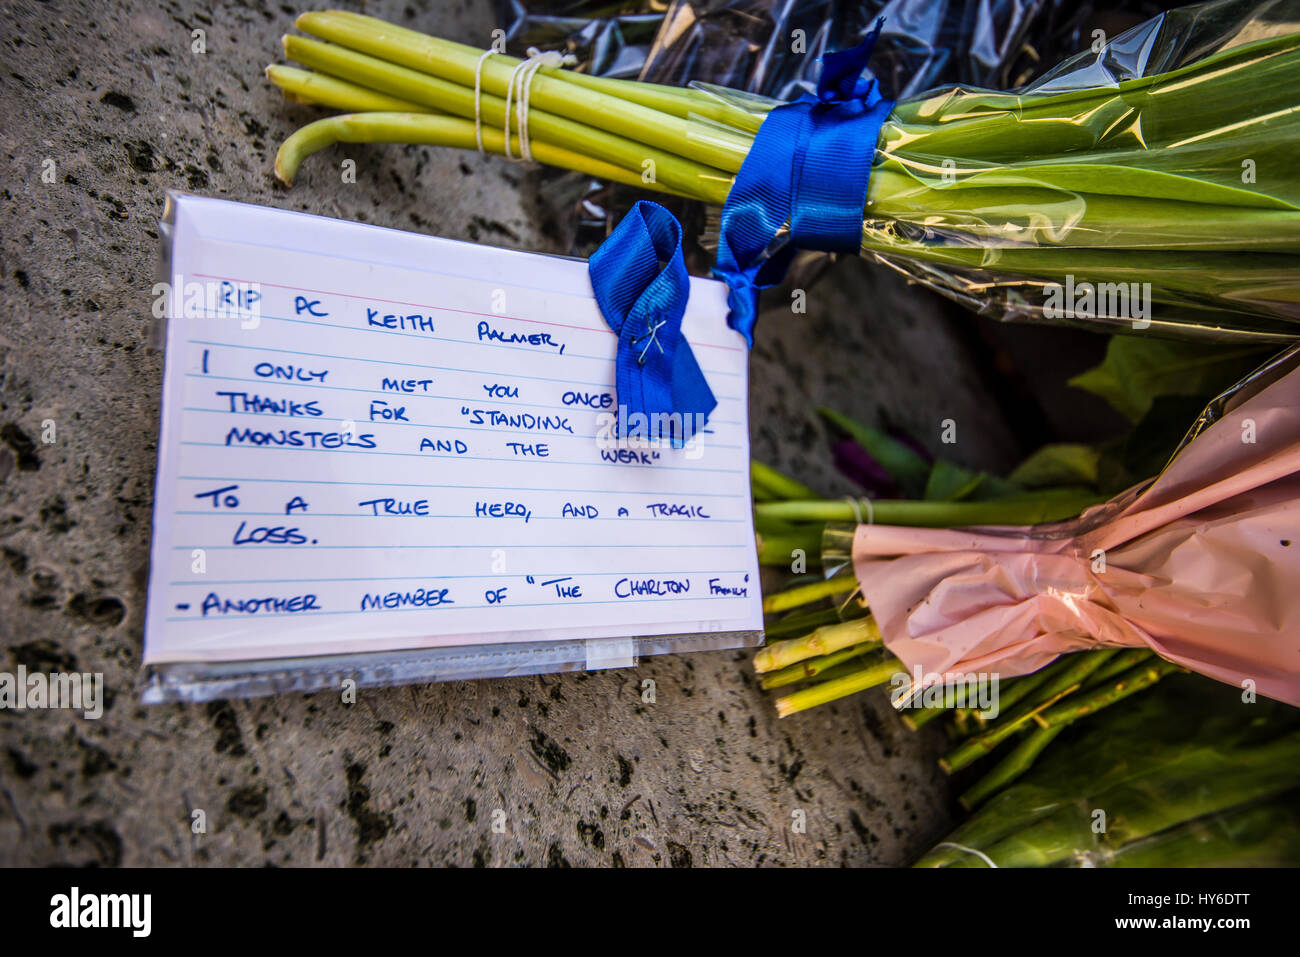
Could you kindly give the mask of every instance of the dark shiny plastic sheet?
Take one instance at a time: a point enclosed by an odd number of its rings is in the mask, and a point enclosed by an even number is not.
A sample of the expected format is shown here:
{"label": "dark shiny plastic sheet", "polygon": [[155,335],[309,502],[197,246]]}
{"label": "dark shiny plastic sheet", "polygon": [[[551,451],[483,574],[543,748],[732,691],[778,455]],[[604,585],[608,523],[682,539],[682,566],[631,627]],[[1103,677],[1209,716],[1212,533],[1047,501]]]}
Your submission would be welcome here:
{"label": "dark shiny plastic sheet", "polygon": [[525,51],[529,45],[572,53],[580,59],[582,71],[593,75],[632,79],[639,78],[663,20],[663,5],[634,0],[619,3],[601,2],[526,2],[522,0],[508,0],[501,4],[507,44],[511,50]]}

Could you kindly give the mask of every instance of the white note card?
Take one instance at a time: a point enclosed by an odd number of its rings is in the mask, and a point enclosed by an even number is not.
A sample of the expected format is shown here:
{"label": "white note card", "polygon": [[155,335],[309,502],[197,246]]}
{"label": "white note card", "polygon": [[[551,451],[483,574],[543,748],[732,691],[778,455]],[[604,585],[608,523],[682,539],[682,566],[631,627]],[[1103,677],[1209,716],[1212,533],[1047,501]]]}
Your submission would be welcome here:
{"label": "white note card", "polygon": [[[761,602],[748,477],[747,353],[743,339],[726,325],[726,288],[714,281],[693,278],[683,328],[718,403],[705,429],[682,448],[630,444],[616,433],[615,338],[595,306],[585,262],[470,244],[269,208],[174,194],[170,200],[170,287],[160,290],[166,312],[165,364],[145,646],[145,664],[247,661],[571,639],[615,639],[762,630]],[[596,654],[597,665],[627,657],[617,642]]]}

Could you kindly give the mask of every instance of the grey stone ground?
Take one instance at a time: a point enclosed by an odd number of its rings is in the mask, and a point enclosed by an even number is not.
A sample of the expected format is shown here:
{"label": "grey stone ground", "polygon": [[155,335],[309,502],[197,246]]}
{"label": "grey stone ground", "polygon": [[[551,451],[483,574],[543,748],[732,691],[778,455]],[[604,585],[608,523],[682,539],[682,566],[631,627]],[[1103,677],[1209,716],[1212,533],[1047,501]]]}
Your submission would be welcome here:
{"label": "grey stone ground", "polygon": [[[0,864],[145,864],[769,865],[906,863],[944,832],[950,816],[948,789],[934,765],[940,732],[911,735],[890,714],[883,694],[868,694],[780,722],[749,674],[748,653],[712,653],[647,660],[638,670],[366,691],[352,708],[332,693],[144,709],[137,701],[162,358],[145,347],[163,190],[173,188],[533,250],[556,250],[538,225],[534,178],[519,166],[423,148],[357,147],[312,159],[292,192],[275,185],[270,164],[277,144],[312,113],[286,103],[261,79],[299,5],[128,1],[112,4],[5,2],[0,9],[0,149],[4,162],[0,234],[0,668],[103,671],[114,699],[98,723],[63,712],[0,712]],[[1007,467],[1020,453],[967,352],[966,338],[935,300],[860,262],[845,262],[811,291],[808,316],[767,315],[753,359],[752,431],[756,455],[841,495],[850,489],[831,474],[813,407],[824,402],[872,422],[885,416],[937,445],[939,420],[959,415],[963,432],[955,456],[971,466]],[[479,45],[492,27],[493,4],[365,3],[366,11]],[[357,159],[357,183],[341,185],[336,166],[345,155]],[[191,835],[191,809],[206,811],[208,834]],[[657,681],[657,703],[641,704],[640,679]],[[193,28],[206,30],[207,54],[190,52]],[[791,833],[792,811],[807,812],[807,835]],[[489,829],[496,808],[508,812],[507,834]],[[55,444],[42,444],[43,421],[57,424]],[[55,182],[41,180],[51,159]]]}

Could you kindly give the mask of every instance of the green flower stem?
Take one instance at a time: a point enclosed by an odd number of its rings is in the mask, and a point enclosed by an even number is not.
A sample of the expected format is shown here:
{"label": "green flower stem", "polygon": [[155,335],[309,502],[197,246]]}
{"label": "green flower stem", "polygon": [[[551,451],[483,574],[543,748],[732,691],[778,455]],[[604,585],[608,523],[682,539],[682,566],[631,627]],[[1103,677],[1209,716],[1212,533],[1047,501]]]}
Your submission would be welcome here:
{"label": "green flower stem", "polygon": [[941,768],[949,774],[955,773],[996,749],[1002,743],[1030,723],[1037,713],[1050,707],[1063,697],[1078,689],[1084,681],[1107,661],[1114,651],[1106,650],[1087,654],[1070,655],[1071,663],[1044,684],[1006,718],[999,720],[991,727],[966,741],[939,760]]}
{"label": "green flower stem", "polygon": [[1040,754],[1064,730],[1065,724],[1050,728],[1037,728],[1016,745],[1014,749],[972,787],[959,797],[959,801],[967,811],[972,810],[1029,769]]}
{"label": "green flower stem", "polygon": [[901,661],[891,655],[879,662],[848,675],[823,682],[779,698],[775,703],[779,717],[786,717],[877,686],[890,681],[897,673],[905,673],[905,668]]}
{"label": "green flower stem", "polygon": [[766,690],[797,684],[822,675],[838,665],[880,650],[879,642],[865,642],[828,655],[824,655],[802,661],[763,675],[760,681],[761,687]]}
{"label": "green flower stem", "polygon": [[[1008,710],[1050,678],[1056,672],[1063,669],[1069,662],[1068,656],[1062,656],[1050,664],[1029,675],[1000,680],[999,691],[999,711]],[[902,723],[911,730],[918,730],[923,726],[946,712],[953,711],[955,718],[964,719],[968,717],[966,713],[970,709],[950,709],[946,707],[925,707],[909,709],[901,714]],[[966,730],[964,720],[959,731],[964,734]],[[983,719],[976,713],[975,718],[983,724]]]}
{"label": "green flower stem", "polygon": [[634,83],[605,77],[597,77],[568,70],[543,69],[541,73],[592,89],[685,119],[702,120],[725,126],[752,138],[758,131],[769,110],[776,103],[752,97],[751,108],[740,107],[721,98],[696,89],[673,87],[639,81]]}
{"label": "green flower stem", "polygon": [[821,627],[802,637],[776,642],[761,649],[755,654],[754,663],[755,671],[761,674],[774,672],[809,659],[826,656],[851,647],[868,644],[880,647],[882,640],[879,630],[873,618],[868,617]]}
{"label": "green flower stem", "polygon": [[913,731],[917,731],[931,721],[949,711],[947,707],[921,707],[908,709],[900,714],[900,719],[904,726]]}
{"label": "green flower stem", "polygon": [[[634,182],[625,176],[618,180],[710,202],[724,201],[731,180],[727,174],[627,138],[596,129],[537,108],[529,111],[530,141],[534,158],[552,165],[565,165],[564,159],[582,156],[603,160],[637,176]],[[475,116],[474,90],[342,47],[294,35],[282,38],[286,56],[308,67],[382,93],[407,99],[438,111],[473,120]],[[478,102],[485,135],[488,127],[505,128],[505,99],[485,91]],[[644,161],[653,160],[655,172],[652,183],[643,182]],[[546,153],[536,147],[543,143],[563,146],[564,153]],[[517,138],[512,131],[511,148],[516,157],[520,151]],[[460,148],[477,149],[474,137]],[[586,173],[582,166],[567,167]]]}
{"label": "green flower stem", "polygon": [[[307,156],[340,142],[359,143],[415,143],[471,149],[476,148],[474,123],[459,118],[424,114],[368,112],[342,115],[320,120],[303,127],[290,136],[279,149],[275,163],[276,176],[290,186],[302,162]],[[611,164],[542,142],[534,142],[533,151],[538,158],[548,162],[547,157],[561,161],[592,176],[642,186],[638,176]],[[504,136],[501,130],[486,127],[482,130],[484,147],[487,151],[499,154],[504,151]]]}
{"label": "green flower stem", "polygon": [[[759,535],[777,536],[799,534],[807,531],[807,529],[797,524],[771,518],[754,516],[754,531]],[[753,487],[753,494],[755,501],[776,501],[780,499],[770,497],[772,493]],[[766,500],[760,497],[767,496]]]}
{"label": "green flower stem", "polygon": [[773,620],[769,623],[765,621],[764,629],[767,641],[774,641],[806,634],[824,625],[840,623],[843,619],[839,608],[830,608]]}
{"label": "green flower stem", "polygon": [[1119,653],[1118,649],[1105,647],[1090,651],[1064,654],[1039,671],[1049,672],[1045,681],[1021,699],[1024,713],[1036,718],[1044,707],[1061,699],[1064,695],[1073,694],[1085,686],[1087,682]]}
{"label": "green flower stem", "polygon": [[1077,719],[1089,715],[1129,696],[1149,688],[1166,676],[1182,670],[1178,664],[1158,658],[1154,663],[1142,663],[1121,674],[1118,679],[1087,694],[1073,695],[1056,705],[1036,715],[1035,719],[1043,730],[1065,726]]}
{"label": "green flower stem", "polygon": [[[965,731],[964,722],[973,717],[982,724],[984,720],[977,709],[963,708],[951,708],[941,705],[908,708],[900,712],[900,719],[909,730],[918,730],[936,718],[948,712],[952,712],[955,720],[962,722],[962,731]],[[1007,687],[1015,689],[1022,685],[1027,686],[1021,696],[1034,686],[1030,681],[1043,673],[1046,669],[1040,671],[1023,678],[1001,680],[999,686],[999,707],[1001,711],[1011,706],[1011,691]]]}
{"label": "green flower stem", "polygon": [[955,737],[962,738],[968,737],[972,733],[969,727],[969,714],[963,709],[953,709],[951,728],[952,733]]}
{"label": "green flower stem", "polygon": [[[676,116],[595,89],[580,87],[552,74],[557,71],[539,71],[531,83],[530,102],[538,110],[565,115],[591,128],[608,131],[735,174],[747,154],[753,138]],[[399,27],[366,16],[337,12],[313,12],[300,15],[295,24],[306,33],[402,66],[441,77],[472,91],[482,51]],[[498,54],[483,61],[480,72],[482,89],[504,98],[517,60]],[[583,143],[567,142],[571,148],[580,149]]]}
{"label": "green flower stem", "polygon": [[798,499],[815,499],[819,498],[809,487],[754,459],[751,463],[751,481],[754,486],[763,488],[777,499],[783,500]]}
{"label": "green flower stem", "polygon": [[[768,534],[761,531],[756,535],[758,556],[761,565],[790,567],[795,553],[800,552],[815,561],[821,552],[822,542],[822,526],[816,526],[805,530]],[[763,518],[759,517],[755,519],[761,524]]]}
{"label": "green flower stem", "polygon": [[862,671],[865,663],[876,660],[883,660],[887,653],[882,649],[871,655],[861,656],[833,666],[820,672],[810,680],[815,683],[821,684],[858,674]]}
{"label": "green flower stem", "polygon": [[828,598],[837,598],[848,595],[858,589],[858,582],[853,575],[842,575],[830,579],[788,589],[768,595],[763,601],[763,613],[768,614],[787,611]]}
{"label": "green flower stem", "polygon": [[[1300,735],[1293,734],[1268,744],[1244,749],[1244,756],[1234,761],[1209,746],[1191,754],[1177,766],[1154,764],[1149,770],[1143,768],[1127,782],[1088,796],[1093,806],[1108,809],[1108,828],[1100,842],[1103,847],[1120,847],[1191,820],[1295,788],[1297,759],[1300,754]],[[1001,867],[1047,866],[1068,860],[1079,845],[1081,820],[1088,820],[1079,807],[1066,806],[981,849]],[[975,858],[954,861],[951,867],[982,866]]]}
{"label": "green flower stem", "polygon": [[803,501],[761,503],[755,506],[755,514],[788,521],[853,522],[871,515],[875,523],[923,527],[964,527],[986,525],[1029,525],[1075,517],[1084,509],[1106,499],[1095,492],[1065,489],[1031,495],[981,501],[859,500],[856,508],[849,500]]}
{"label": "green flower stem", "polygon": [[1105,683],[1133,667],[1145,662],[1154,657],[1154,653],[1146,647],[1127,649],[1114,656],[1107,664],[1094,673],[1084,685],[1081,690],[1086,692]]}
{"label": "green flower stem", "polygon": [[1063,655],[1037,671],[1030,674],[1002,681],[999,686],[999,712],[1008,711],[1062,671],[1071,664],[1070,656]]}
{"label": "green flower stem", "polygon": [[1294,867],[1300,864],[1300,806],[1285,798],[1262,804],[1243,804],[1226,811],[1193,820],[1131,843],[1115,851],[1105,863],[1114,867],[1167,868],[1208,867]]}
{"label": "green flower stem", "polygon": [[[919,731],[941,715],[951,713],[954,720],[962,723],[962,733],[965,733],[965,721],[973,715],[980,720],[978,711],[973,711],[967,707],[949,707],[945,705],[928,705],[920,707],[910,707],[898,713],[898,717],[909,731]],[[1007,693],[1000,690],[998,694],[998,703],[1004,701]]]}
{"label": "green flower stem", "polygon": [[[967,810],[973,809],[1026,771],[1051,741],[1073,721],[1092,714],[1131,695],[1147,689],[1167,675],[1182,670],[1178,665],[1160,659],[1153,663],[1141,662],[1122,673],[1119,679],[1096,689],[1093,693],[1075,692],[1051,708],[1033,716],[1039,726],[973,787],[960,797],[960,801]],[[1122,661],[1135,661],[1135,656],[1125,653],[1094,674],[1093,684],[1104,674],[1113,678],[1113,667]],[[1145,649],[1133,649],[1140,653],[1136,658],[1153,657]]]}
{"label": "green flower stem", "polygon": [[289,97],[301,102],[350,112],[380,111],[385,112],[430,113],[435,111],[418,103],[371,90],[361,86],[323,74],[280,65],[271,65],[266,68],[265,75]]}

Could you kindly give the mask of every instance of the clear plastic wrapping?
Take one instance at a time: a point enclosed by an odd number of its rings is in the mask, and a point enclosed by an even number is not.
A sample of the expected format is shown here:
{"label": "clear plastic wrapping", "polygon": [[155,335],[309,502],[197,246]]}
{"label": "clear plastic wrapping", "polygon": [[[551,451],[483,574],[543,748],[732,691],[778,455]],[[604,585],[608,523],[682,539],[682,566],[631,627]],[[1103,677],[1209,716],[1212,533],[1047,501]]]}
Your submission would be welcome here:
{"label": "clear plastic wrapping", "polygon": [[624,0],[617,3],[587,0],[558,4],[551,0],[503,0],[500,6],[508,46],[521,54],[529,45],[571,53],[581,60],[577,69],[594,76],[629,78],[675,86],[704,82],[785,100],[815,89],[820,55],[861,42],[880,15],[888,18],[872,59],[872,69],[890,98],[907,97],[944,83],[967,83],[996,88],[1019,86],[1054,62],[1091,42],[1092,29],[1131,25],[1178,4],[1175,0],[884,0],[847,3],[831,0]]}
{"label": "clear plastic wrapping", "polygon": [[1300,785],[1300,732],[1295,709],[1265,701],[1244,704],[1234,695],[1219,695],[1204,679],[1176,675],[1125,707],[1112,708],[1070,730],[1022,777],[983,805],[917,863],[922,867],[1059,866],[1093,867],[1254,866],[1295,865],[1300,852],[1295,825],[1295,788]]}
{"label": "clear plastic wrapping", "polygon": [[1098,53],[1077,56],[1029,87],[1005,96],[958,88],[900,103],[883,136],[864,228],[864,250],[988,316],[1109,325],[1228,338],[1291,336],[1300,317],[1300,187],[1293,171],[1300,126],[1294,107],[1300,73],[1300,8],[1294,2],[1214,3],[1173,11],[1115,38]]}
{"label": "clear plastic wrapping", "polygon": [[[1300,142],[1300,116],[1293,107],[1300,84],[1300,5],[1292,0],[1219,0],[1162,14],[1061,65],[1030,86],[1004,93],[957,85],[900,100],[880,133],[864,217],[862,252],[988,317],[1212,339],[1283,341],[1294,335],[1300,316],[1300,182],[1293,159]],[[706,88],[731,106],[758,116],[771,106],[730,91]]]}
{"label": "clear plastic wrapping", "polygon": [[593,75],[633,79],[639,76],[663,21],[662,4],[633,0],[611,3],[606,0],[579,0],[562,4],[524,0],[505,0],[500,5],[502,21],[507,24],[505,39],[509,46],[521,50],[533,45],[543,49],[561,49],[580,58],[584,71]]}
{"label": "clear plastic wrapping", "polygon": [[[529,47],[562,50],[579,58],[575,70],[595,76],[634,79],[673,86],[708,84],[784,101],[815,89],[821,54],[860,43],[880,15],[888,17],[870,66],[889,97],[909,96],[947,82],[999,88],[1018,85],[1091,41],[1090,31],[1097,23],[1129,25],[1175,4],[1178,0],[1094,0],[870,0],[860,3],[812,0],[635,0],[613,4],[589,0],[560,4],[547,0],[504,0],[500,7],[510,51],[522,56]],[[553,220],[573,254],[587,255],[641,193],[637,190],[597,183],[576,174],[549,174],[542,197],[555,213]],[[687,249],[694,269],[707,272],[712,252],[711,224],[698,204],[670,200],[672,210],[687,226],[688,237],[704,233],[703,248]],[[830,257],[806,252],[797,260],[798,282],[806,285]]]}
{"label": "clear plastic wrapping", "polygon": [[634,666],[639,658],[662,654],[728,649],[757,643],[758,633],[721,633],[624,639],[551,641],[276,659],[228,663],[186,662],[147,666],[141,678],[140,695],[145,705],[179,701],[198,702],[237,697],[254,697],[287,692],[308,693],[342,688],[347,680],[357,689],[579,671]]}
{"label": "clear plastic wrapping", "polygon": [[[1300,115],[1293,104],[1300,85],[1300,4],[1295,0],[1216,0],[1163,13],[1113,37],[1097,30],[1089,47],[1028,85],[1001,93],[982,85],[1001,74],[1028,27],[1031,4],[1016,16],[997,3],[959,17],[962,4],[888,4],[881,52],[871,61],[886,94],[903,92],[874,146],[875,156],[863,222],[862,253],[988,317],[1216,340],[1282,341],[1294,335],[1300,312],[1300,186],[1294,158],[1300,143]],[[700,98],[691,117],[751,138],[772,106],[806,90],[815,53],[852,43],[861,31],[857,18],[823,17],[801,55],[803,4],[755,7],[765,35],[729,30],[746,4],[707,8],[675,3],[666,16],[641,78],[691,83]],[[985,76],[915,94],[905,93],[923,82],[981,73]],[[721,197],[716,170],[684,195]],[[961,40],[949,59],[933,55],[947,36]],[[767,252],[777,254],[784,237],[779,235]],[[721,86],[691,73],[724,78]]]}
{"label": "clear plastic wrapping", "polygon": [[668,6],[658,38],[650,50],[640,79],[674,85],[703,81],[786,100],[816,89],[818,60],[824,53],[854,46],[864,38],[882,14],[887,20],[873,56],[872,71],[890,97],[910,96],[941,83],[966,82],[990,86],[1007,86],[1046,52],[1050,54],[1075,48],[1078,22],[1108,3],[1067,3],[1062,0],[902,0],[847,3],[819,0],[781,2],[673,0]]}

